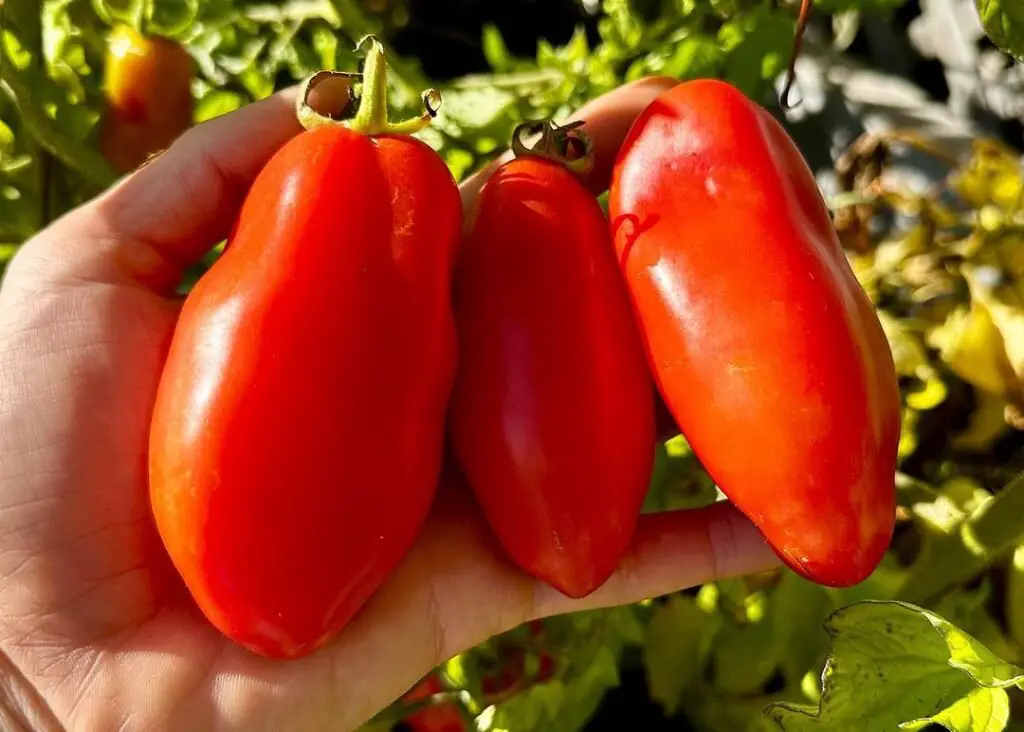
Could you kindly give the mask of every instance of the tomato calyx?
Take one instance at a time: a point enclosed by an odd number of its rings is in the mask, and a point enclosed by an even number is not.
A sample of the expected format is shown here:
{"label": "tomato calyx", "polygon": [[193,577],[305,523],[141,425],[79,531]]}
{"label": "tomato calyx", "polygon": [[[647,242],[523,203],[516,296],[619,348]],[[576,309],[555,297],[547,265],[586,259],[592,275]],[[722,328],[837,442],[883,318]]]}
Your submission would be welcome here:
{"label": "tomato calyx", "polygon": [[[421,94],[424,110],[423,115],[398,122],[391,122],[388,117],[387,94],[387,64],[383,47],[376,37],[368,35],[357,44],[357,50],[368,46],[361,73],[343,72],[327,70],[318,71],[303,82],[296,101],[296,115],[301,125],[308,130],[324,126],[343,126],[370,136],[385,135],[411,135],[425,128],[435,117],[442,101],[441,93],[432,87]],[[315,87],[328,78],[341,78],[352,80],[348,87],[349,109],[358,99],[358,108],[351,119],[338,119],[315,110],[310,104],[309,97]],[[361,80],[361,91],[358,98],[354,91],[354,80]]]}
{"label": "tomato calyx", "polygon": [[[593,168],[594,160],[592,143],[589,136],[581,129],[585,122],[581,120],[562,125],[558,125],[551,120],[523,122],[513,130],[511,149],[516,157],[536,157],[548,160],[560,165],[577,174],[585,175]],[[524,135],[535,135],[539,133],[540,137],[532,146],[528,146],[523,139]]]}

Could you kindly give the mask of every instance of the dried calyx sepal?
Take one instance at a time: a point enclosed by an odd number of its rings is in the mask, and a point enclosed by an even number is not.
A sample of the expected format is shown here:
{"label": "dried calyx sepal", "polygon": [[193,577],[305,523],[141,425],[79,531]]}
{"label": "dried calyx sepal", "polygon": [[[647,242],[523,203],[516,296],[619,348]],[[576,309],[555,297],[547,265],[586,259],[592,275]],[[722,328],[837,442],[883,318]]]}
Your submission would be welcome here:
{"label": "dried calyx sepal", "polygon": [[[593,146],[589,137],[583,130],[584,120],[576,121],[563,125],[558,125],[551,120],[526,122],[518,125],[513,132],[511,148],[515,157],[536,157],[552,161],[579,175],[584,175],[590,172],[594,163]],[[524,135],[540,135],[539,139],[530,147],[524,140]]]}

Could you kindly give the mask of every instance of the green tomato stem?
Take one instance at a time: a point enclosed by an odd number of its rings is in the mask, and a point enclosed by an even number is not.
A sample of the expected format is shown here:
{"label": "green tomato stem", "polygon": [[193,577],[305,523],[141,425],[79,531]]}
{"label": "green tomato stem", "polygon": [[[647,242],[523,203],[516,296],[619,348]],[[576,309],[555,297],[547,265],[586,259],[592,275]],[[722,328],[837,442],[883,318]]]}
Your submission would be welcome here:
{"label": "green tomato stem", "polygon": [[[421,94],[425,112],[419,116],[398,122],[391,122],[388,118],[388,106],[387,65],[383,47],[375,37],[367,36],[358,44],[357,49],[369,44],[362,74],[331,71],[321,71],[314,74],[303,83],[296,102],[296,114],[301,125],[307,129],[325,126],[344,126],[367,135],[410,135],[424,129],[434,118],[441,103],[441,93],[432,87]],[[309,96],[317,84],[329,77],[342,77],[350,79],[362,78],[362,86],[359,109],[352,119],[338,120],[317,111],[309,105]],[[355,99],[350,87],[350,101]]]}

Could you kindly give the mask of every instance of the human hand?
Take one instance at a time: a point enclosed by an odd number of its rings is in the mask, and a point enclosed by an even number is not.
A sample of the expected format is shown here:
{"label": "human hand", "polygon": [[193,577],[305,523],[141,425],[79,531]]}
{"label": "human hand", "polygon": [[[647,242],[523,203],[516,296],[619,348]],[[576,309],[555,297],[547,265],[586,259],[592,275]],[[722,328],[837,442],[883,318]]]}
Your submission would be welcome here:
{"label": "human hand", "polygon": [[[250,182],[276,150],[301,130],[293,115],[294,89],[194,128],[159,157],[96,199],[63,217],[27,243],[12,262],[0,293],[0,651],[0,673],[19,678],[24,728],[83,730],[352,730],[396,698],[439,662],[488,638],[537,617],[640,600],[720,578],[766,569],[778,562],[754,527],[729,505],[642,517],[631,552],[613,578],[584,600],[569,599],[519,572],[501,555],[466,490],[452,480],[443,480],[432,515],[411,553],[335,642],[308,657],[277,662],[253,655],[224,638],[201,617],[166,557],[151,520],[147,487],[147,438],[157,384],[181,300],[170,295],[182,272],[228,233]],[[595,146],[596,164],[586,183],[596,192],[607,187],[615,152],[635,116],[672,81],[656,78],[624,86],[579,110]],[[492,166],[461,186],[467,212]],[[318,107],[331,106],[330,89],[319,90]]]}

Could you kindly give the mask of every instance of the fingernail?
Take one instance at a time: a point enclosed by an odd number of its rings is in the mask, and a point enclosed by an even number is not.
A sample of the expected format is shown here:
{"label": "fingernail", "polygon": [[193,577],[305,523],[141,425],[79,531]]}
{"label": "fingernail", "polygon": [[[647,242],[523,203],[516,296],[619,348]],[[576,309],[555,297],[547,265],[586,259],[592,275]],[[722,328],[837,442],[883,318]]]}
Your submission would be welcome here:
{"label": "fingernail", "polygon": [[318,82],[310,92],[309,103],[312,108],[321,114],[335,118],[339,118],[346,113],[352,101],[352,79],[341,76],[330,76]]}

